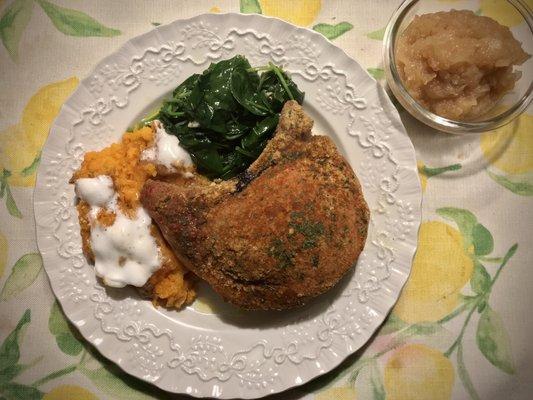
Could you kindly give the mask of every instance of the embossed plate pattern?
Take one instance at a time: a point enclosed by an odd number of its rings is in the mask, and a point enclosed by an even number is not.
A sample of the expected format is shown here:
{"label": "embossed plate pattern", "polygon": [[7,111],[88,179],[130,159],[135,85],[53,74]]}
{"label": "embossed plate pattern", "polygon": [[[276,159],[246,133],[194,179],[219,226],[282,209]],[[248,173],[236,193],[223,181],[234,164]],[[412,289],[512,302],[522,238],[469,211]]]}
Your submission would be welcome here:
{"label": "embossed plate pattern", "polygon": [[[319,34],[275,19],[256,15],[208,14],[162,26],[131,40],[99,64],[65,104],[53,126],[42,154],[34,200],[38,243],[53,290],[68,317],[99,351],[129,373],[168,391],[198,396],[254,398],[281,391],[309,380],[332,369],[366,342],[384,319],[397,298],[408,276],[416,247],[421,208],[421,193],[413,147],[392,104],[379,85],[353,60]],[[253,65],[261,65],[271,61],[286,68],[306,93],[305,108],[316,121],[315,131],[330,134],[357,173],[371,210],[369,237],[355,270],[332,291],[304,309],[283,313],[209,314],[190,307],[180,312],[155,309],[149,302],[139,299],[134,290],[108,291],[95,280],[93,269],[83,257],[73,189],[68,180],[83,158],[84,152],[101,148],[119,139],[128,125],[190,75],[204,70],[210,62],[230,57],[236,54],[245,54]]]}

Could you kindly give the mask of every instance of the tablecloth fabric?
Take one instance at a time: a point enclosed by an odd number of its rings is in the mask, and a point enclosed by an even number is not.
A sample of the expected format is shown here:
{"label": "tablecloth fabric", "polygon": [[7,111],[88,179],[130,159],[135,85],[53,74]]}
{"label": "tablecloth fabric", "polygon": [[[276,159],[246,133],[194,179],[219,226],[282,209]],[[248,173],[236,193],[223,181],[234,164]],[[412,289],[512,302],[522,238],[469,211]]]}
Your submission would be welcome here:
{"label": "tablecloth fabric", "polygon": [[[529,399],[533,394],[533,349],[531,345],[533,284],[531,265],[533,258],[533,117],[529,113],[493,134],[452,136],[432,131],[401,111],[405,126],[415,146],[423,190],[423,220],[419,235],[419,247],[408,284],[388,320],[366,348],[344,362],[341,367],[308,384],[272,398],[339,400],[348,399]],[[177,398],[126,375],[95,352],[66,321],[53,296],[36,245],[31,195],[41,150],[51,124],[64,101],[99,60],[130,39],[160,24],[206,12],[260,12],[320,31],[359,62],[378,80],[382,80],[381,52],[384,27],[399,1],[299,0],[182,0],[132,1],[0,0],[0,235],[0,399],[118,399]],[[447,1],[466,6],[516,29],[520,20],[499,0]]]}

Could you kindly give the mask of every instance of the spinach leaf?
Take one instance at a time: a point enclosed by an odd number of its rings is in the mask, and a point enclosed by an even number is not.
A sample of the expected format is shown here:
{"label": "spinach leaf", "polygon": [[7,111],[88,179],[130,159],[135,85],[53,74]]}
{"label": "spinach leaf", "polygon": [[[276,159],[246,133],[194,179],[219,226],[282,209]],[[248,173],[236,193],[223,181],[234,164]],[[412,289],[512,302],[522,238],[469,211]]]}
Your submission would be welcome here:
{"label": "spinach leaf", "polygon": [[198,84],[201,76],[198,74],[194,74],[188,78],[174,90],[172,97],[167,103],[168,110],[172,111],[172,109],[178,110],[191,116],[194,116],[194,111],[198,106],[201,100],[201,95]]}
{"label": "spinach leaf", "polygon": [[[273,65],[273,69],[266,72],[261,76],[261,83],[259,89],[270,105],[273,110],[278,113],[280,112],[285,102],[292,99],[296,100],[298,103],[302,104],[304,99],[304,93],[300,91],[294,82],[282,71],[277,67]],[[275,69],[278,69],[277,74]],[[284,81],[286,85],[283,84]]]}
{"label": "spinach leaf", "polygon": [[254,160],[258,157],[266,144],[267,140],[271,137],[279,121],[279,114],[274,114],[267,117],[257,124],[248,135],[241,139],[241,148],[253,155]]}
{"label": "spinach leaf", "polygon": [[231,92],[230,84],[233,71],[239,66],[246,68],[250,68],[248,61],[243,57],[237,56],[228,60],[224,60],[210,66],[202,75],[199,80],[198,85],[203,95],[196,110],[196,114],[197,120],[202,127],[209,128],[219,132],[223,132],[225,128],[225,123],[230,113],[230,115],[238,110],[238,104]]}
{"label": "spinach leaf", "polygon": [[235,120],[229,121],[227,125],[227,130],[224,134],[225,139],[230,140],[238,139],[239,138],[249,133],[250,129],[250,127],[242,123],[240,123],[236,118]]}
{"label": "spinach leaf", "polygon": [[302,104],[305,95],[282,69],[272,64],[252,69],[247,59],[242,56],[236,56],[230,59],[211,64],[202,74],[194,74],[181,83],[173,92],[171,97],[164,102],[157,115],[144,119],[141,124],[146,124],[156,118],[160,120],[167,132],[178,137],[181,146],[188,151],[199,172],[212,179],[218,178],[228,179],[246,170],[249,166],[260,154],[272,136],[279,121],[279,114],[285,102],[293,99]]}
{"label": "spinach leaf", "polygon": [[237,101],[237,102],[253,114],[260,116],[265,116],[273,112],[268,103],[265,102],[261,92],[258,91],[259,81],[256,73],[248,71],[242,68],[237,68],[232,72],[231,83],[231,92],[233,96]]}

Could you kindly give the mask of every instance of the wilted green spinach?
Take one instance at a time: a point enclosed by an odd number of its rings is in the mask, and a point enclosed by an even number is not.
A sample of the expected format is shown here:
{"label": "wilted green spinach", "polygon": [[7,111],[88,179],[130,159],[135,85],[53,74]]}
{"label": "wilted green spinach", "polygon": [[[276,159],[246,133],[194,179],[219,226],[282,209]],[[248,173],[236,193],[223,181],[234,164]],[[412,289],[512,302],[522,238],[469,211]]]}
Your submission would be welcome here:
{"label": "wilted green spinach", "polygon": [[189,152],[199,172],[211,178],[229,179],[243,171],[258,157],[273,134],[279,120],[279,114],[284,103],[291,99],[301,104],[305,96],[282,69],[272,64],[254,69],[244,56],[236,56],[230,59],[211,64],[203,73],[190,76],[173,91],[171,98],[165,101],[158,113],[141,121],[147,123],[154,119],[159,119],[163,124],[167,132],[177,136],[181,145]]}

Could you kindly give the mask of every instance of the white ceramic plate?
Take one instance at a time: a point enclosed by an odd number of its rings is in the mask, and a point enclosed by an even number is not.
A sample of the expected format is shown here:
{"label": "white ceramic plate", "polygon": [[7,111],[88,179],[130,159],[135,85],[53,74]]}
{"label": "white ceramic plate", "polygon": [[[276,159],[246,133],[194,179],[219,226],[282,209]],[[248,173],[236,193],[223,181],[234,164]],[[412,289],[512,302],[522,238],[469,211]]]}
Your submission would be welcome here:
{"label": "white ceramic plate", "polygon": [[[382,89],[359,64],[319,34],[275,19],[256,15],[207,14],[161,26],[131,40],[96,66],[63,107],[52,128],[43,152],[35,194],[35,211],[38,243],[52,287],[67,316],[99,351],[129,373],[168,391],[198,396],[255,398],[296,386],[330,370],[363,345],[382,322],[396,300],[408,276],[416,247],[421,208],[421,191],[413,146],[405,132],[397,112]],[[243,53],[255,67],[271,61],[283,66],[306,93],[304,108],[315,119],[315,132],[330,135],[357,173],[372,213],[368,240],[354,272],[349,274],[333,290],[302,309],[284,313],[242,312],[225,305],[206,288],[200,301],[183,311],[167,311],[139,298],[134,289],[111,290],[101,287],[82,253],[73,188],[67,181],[88,150],[100,149],[119,139],[128,126],[153,107],[178,84],[192,74],[203,71],[211,62],[231,57]],[[214,304],[210,309],[204,304],[208,301]]]}

